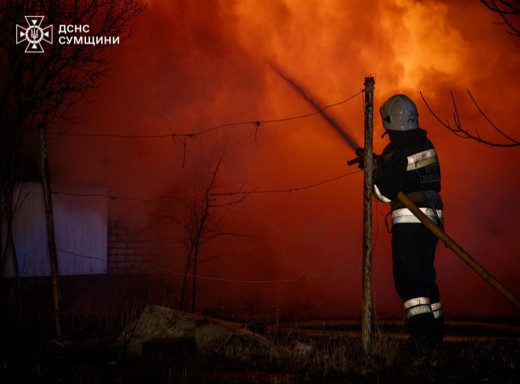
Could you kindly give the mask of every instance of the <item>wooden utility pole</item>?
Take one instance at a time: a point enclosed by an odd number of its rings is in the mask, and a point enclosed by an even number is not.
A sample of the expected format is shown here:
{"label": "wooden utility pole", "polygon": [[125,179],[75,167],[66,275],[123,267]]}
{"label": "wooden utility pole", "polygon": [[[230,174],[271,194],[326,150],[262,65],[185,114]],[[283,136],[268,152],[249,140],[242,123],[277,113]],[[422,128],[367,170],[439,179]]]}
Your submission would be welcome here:
{"label": "wooden utility pole", "polygon": [[365,77],[365,83],[364,130],[364,198],[363,221],[363,292],[362,315],[362,343],[364,356],[366,360],[370,360],[371,350],[371,278],[372,236],[372,198],[373,176],[373,94],[375,81],[373,77]]}
{"label": "wooden utility pole", "polygon": [[56,336],[59,341],[63,340],[63,336],[61,324],[61,293],[59,283],[59,272],[58,267],[54,228],[54,222],[51,197],[50,181],[48,163],[47,151],[45,137],[45,127],[43,123],[38,124],[41,157],[42,179],[43,192],[45,205],[45,207],[48,247],[51,271],[51,280],[54,308]]}

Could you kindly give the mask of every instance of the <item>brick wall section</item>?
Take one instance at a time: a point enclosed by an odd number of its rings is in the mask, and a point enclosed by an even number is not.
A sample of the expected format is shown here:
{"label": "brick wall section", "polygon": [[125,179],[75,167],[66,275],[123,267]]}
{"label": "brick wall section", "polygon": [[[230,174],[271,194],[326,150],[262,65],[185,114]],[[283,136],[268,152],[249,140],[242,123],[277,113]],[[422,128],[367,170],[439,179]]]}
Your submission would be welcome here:
{"label": "brick wall section", "polygon": [[109,220],[108,227],[108,275],[147,274],[165,272],[168,261],[172,259],[174,252],[174,245],[173,238],[167,235],[135,228],[129,228],[124,221],[113,220]]}

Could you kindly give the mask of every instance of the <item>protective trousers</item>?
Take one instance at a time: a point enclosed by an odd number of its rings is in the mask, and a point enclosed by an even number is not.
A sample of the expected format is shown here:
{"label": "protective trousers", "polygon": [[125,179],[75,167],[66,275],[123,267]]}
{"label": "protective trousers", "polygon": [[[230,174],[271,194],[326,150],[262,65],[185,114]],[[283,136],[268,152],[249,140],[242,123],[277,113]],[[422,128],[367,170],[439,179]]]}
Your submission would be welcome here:
{"label": "protective trousers", "polygon": [[403,224],[393,224],[392,232],[393,272],[395,288],[403,303],[407,318],[408,325],[413,339],[422,344],[433,344],[441,341],[444,331],[439,291],[436,281],[436,273],[434,265],[435,254],[438,238],[422,224],[414,223],[405,223]]}

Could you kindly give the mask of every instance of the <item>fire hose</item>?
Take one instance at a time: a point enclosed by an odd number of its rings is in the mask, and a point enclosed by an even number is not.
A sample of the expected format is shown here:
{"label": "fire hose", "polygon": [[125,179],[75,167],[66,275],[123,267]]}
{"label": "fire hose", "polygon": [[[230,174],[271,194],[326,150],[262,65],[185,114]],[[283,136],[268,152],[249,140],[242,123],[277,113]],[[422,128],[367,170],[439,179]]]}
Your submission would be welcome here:
{"label": "fire hose", "polygon": [[472,269],[507,300],[518,309],[520,309],[520,300],[504,286],[481,265],[463,249],[438,226],[425,215],[403,192],[399,192],[397,197],[423,224]]}

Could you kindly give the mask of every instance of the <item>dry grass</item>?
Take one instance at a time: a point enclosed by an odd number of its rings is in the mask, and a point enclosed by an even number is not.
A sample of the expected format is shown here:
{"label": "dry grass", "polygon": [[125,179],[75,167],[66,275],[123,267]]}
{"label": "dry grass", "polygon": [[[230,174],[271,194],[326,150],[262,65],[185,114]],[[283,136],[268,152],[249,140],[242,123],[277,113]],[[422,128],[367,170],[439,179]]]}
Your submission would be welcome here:
{"label": "dry grass", "polygon": [[183,383],[209,384],[220,383],[390,383],[515,383],[520,382],[520,335],[511,335],[505,340],[476,340],[472,337],[456,342],[446,342],[438,350],[422,353],[404,337],[386,336],[384,326],[378,323],[374,325],[372,352],[368,361],[363,354],[360,338],[349,328],[336,327],[333,332],[323,327],[309,337],[297,323],[282,332],[280,324],[252,324],[249,328],[265,337],[258,342],[233,339],[218,351],[186,357],[179,360],[147,361],[128,359],[116,344],[116,340],[125,325],[137,317],[138,312],[132,305],[115,310],[102,319],[77,314],[66,318],[65,327],[72,342],[69,346],[60,346],[52,342],[53,326],[42,322],[4,324],[1,335],[0,370],[0,383],[30,382],[35,383]]}
{"label": "dry grass", "polygon": [[270,372],[274,375],[281,372],[295,375],[283,382],[300,383],[457,383],[465,382],[494,383],[520,383],[520,335],[494,339],[481,339],[477,341],[472,337],[463,337],[455,342],[446,342],[438,348],[422,351],[402,334],[386,336],[376,324],[370,359],[366,359],[362,350],[360,338],[347,331],[344,337],[339,336],[340,332],[334,332],[334,336],[328,338],[326,330],[322,336],[305,337],[295,326],[292,332],[281,334],[274,332],[266,334],[272,343],[270,347],[259,348],[253,345],[228,345],[218,355],[228,369]]}
{"label": "dry grass", "polygon": [[[380,328],[376,326],[372,343],[372,351],[369,361],[364,357],[359,337],[351,336],[339,336],[327,337],[325,330],[322,336],[307,337],[302,335],[295,326],[293,332],[281,334],[273,332],[267,335],[272,344],[268,347],[263,346],[231,344],[207,361],[220,361],[221,367],[231,370],[240,370],[248,372],[271,372],[274,378],[278,373],[289,373],[294,375],[285,379],[287,383],[404,383],[410,382],[435,383],[453,383],[468,382],[513,383],[520,382],[520,360],[519,337],[500,340],[474,341],[470,336],[465,340],[445,343],[441,347],[428,351],[421,350],[405,337],[384,336]],[[197,366],[198,370],[211,369],[211,363],[205,367]]]}

